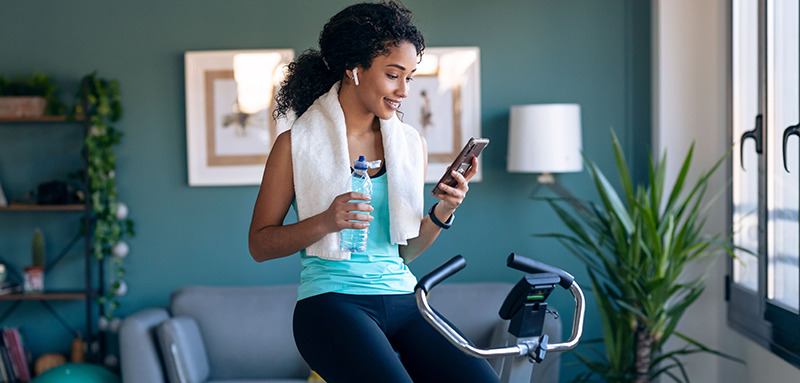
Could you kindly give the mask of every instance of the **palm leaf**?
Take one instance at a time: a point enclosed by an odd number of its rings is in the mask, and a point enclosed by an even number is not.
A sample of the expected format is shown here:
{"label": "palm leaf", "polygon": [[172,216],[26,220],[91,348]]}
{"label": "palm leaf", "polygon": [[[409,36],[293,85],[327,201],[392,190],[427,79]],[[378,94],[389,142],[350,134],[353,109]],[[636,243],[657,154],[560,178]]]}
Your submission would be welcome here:
{"label": "palm leaf", "polygon": [[615,133],[612,128],[611,133],[612,143],[614,151],[615,159],[624,195],[629,205],[630,205],[635,201],[633,184],[623,151]]}
{"label": "palm leaf", "polygon": [[628,213],[627,209],[610,183],[597,166],[596,164],[590,163],[589,165],[589,169],[594,179],[601,198],[604,202],[609,213],[611,213],[623,226],[628,233],[632,231],[633,224]]}
{"label": "palm leaf", "polygon": [[[684,160],[679,173],[674,184],[667,203],[665,210],[671,210],[670,208],[677,202],[681,195],[683,188],[684,183],[688,173],[690,166],[691,160],[693,156],[694,146],[694,142],[690,147],[690,148]],[[698,185],[700,184],[700,180],[698,180]],[[664,157],[666,160],[666,153]],[[664,170],[665,174],[665,168],[661,168]],[[664,165],[666,162],[664,160]]]}
{"label": "palm leaf", "polygon": [[675,333],[675,335],[679,337],[685,341],[697,347],[700,351],[713,354],[735,362],[743,364],[746,364],[746,361],[744,360],[722,352],[711,349],[686,335],[681,333]]}

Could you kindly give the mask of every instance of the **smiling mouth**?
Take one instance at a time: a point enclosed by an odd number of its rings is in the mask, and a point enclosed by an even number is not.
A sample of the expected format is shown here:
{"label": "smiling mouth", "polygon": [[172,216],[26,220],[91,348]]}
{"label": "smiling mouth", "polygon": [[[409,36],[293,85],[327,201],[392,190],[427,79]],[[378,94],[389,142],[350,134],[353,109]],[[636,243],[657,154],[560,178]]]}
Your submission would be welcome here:
{"label": "smiling mouth", "polygon": [[385,99],[388,104],[395,108],[395,109],[400,107],[401,103],[400,101],[396,101],[388,99]]}

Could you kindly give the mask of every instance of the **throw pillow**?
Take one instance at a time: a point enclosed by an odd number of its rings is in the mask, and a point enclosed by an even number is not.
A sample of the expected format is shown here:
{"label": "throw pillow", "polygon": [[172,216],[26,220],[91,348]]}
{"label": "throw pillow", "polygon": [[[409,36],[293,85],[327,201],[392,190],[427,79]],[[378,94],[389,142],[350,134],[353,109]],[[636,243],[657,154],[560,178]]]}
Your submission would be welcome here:
{"label": "throw pillow", "polygon": [[202,337],[196,321],[190,317],[183,316],[164,320],[157,328],[157,336],[164,360],[168,378],[171,383],[202,383],[208,378],[210,370]]}

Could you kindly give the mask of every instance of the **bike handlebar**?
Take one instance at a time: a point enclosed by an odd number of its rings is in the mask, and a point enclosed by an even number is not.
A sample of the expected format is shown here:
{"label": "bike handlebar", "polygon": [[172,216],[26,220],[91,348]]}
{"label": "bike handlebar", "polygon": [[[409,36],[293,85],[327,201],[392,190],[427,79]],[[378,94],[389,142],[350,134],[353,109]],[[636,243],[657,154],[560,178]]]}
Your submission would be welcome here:
{"label": "bike handlebar", "polygon": [[466,261],[462,255],[457,255],[426,275],[418,281],[417,288],[421,288],[426,292],[430,291],[430,290],[444,280],[448,278],[464,268],[466,265]]}
{"label": "bike handlebar", "polygon": [[568,290],[574,281],[574,277],[565,271],[538,261],[512,253],[507,257],[507,266],[527,273],[552,273],[558,275],[560,279],[559,285]]}
{"label": "bike handlebar", "polygon": [[[461,255],[457,255],[420,279],[415,288],[415,295],[418,308],[428,322],[454,345],[470,355],[481,358],[492,358],[533,354],[539,346],[539,341],[529,339],[521,342],[514,346],[500,348],[486,349],[477,348],[466,339],[444,319],[429,306],[427,295],[431,289],[466,266],[466,261]],[[508,266],[528,273],[547,272],[557,274],[560,278],[559,285],[570,291],[575,299],[575,310],[573,318],[572,333],[566,342],[542,345],[546,351],[560,352],[573,349],[577,344],[582,334],[585,311],[585,299],[582,291],[571,275],[560,269],[512,253],[507,260]]]}

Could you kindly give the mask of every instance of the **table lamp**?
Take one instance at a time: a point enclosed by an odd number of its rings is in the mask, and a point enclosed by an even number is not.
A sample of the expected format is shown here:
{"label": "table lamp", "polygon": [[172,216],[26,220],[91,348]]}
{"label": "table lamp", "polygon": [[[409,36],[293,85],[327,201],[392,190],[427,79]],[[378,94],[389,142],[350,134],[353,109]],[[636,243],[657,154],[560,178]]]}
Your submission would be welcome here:
{"label": "table lamp", "polygon": [[514,173],[540,173],[536,181],[549,187],[559,195],[572,203],[577,202],[572,194],[556,182],[554,173],[577,172],[583,171],[580,108],[579,104],[534,104],[511,106],[510,114],[507,171]]}

